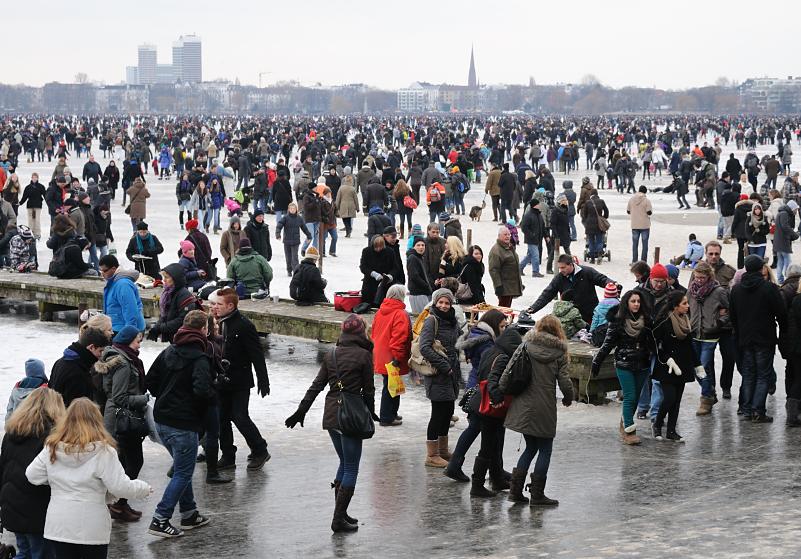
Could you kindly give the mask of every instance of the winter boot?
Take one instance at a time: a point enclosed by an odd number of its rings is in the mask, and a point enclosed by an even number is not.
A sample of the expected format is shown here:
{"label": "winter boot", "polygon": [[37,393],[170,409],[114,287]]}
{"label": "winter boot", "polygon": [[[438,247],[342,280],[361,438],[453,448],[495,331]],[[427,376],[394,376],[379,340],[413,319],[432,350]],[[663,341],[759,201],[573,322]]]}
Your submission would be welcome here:
{"label": "winter boot", "polygon": [[447,461],[440,457],[438,446],[438,441],[434,440],[435,441],[426,441],[427,455],[425,462],[425,466],[440,468],[444,468],[448,465]]}
{"label": "winter boot", "polygon": [[490,464],[489,460],[477,456],[475,459],[472,477],[472,483],[470,493],[471,496],[476,497],[487,498],[494,497],[496,493],[485,488],[484,484],[487,472]]}
{"label": "winter boot", "polygon": [[353,532],[358,530],[358,525],[349,523],[346,519],[347,509],[354,493],[354,487],[340,487],[336,497],[335,508],[331,526],[332,532]]}
{"label": "winter boot", "polygon": [[438,437],[438,450],[440,457],[447,461],[451,460],[452,454],[449,450],[448,437],[447,435]]}
{"label": "winter boot", "polygon": [[636,424],[633,424],[624,428],[623,439],[623,443],[627,445],[637,445],[641,444],[641,440],[636,434]]}
{"label": "winter boot", "polygon": [[525,470],[514,468],[512,472],[512,477],[510,483],[510,488],[508,498],[509,501],[517,503],[528,503],[529,499],[523,495],[522,491],[527,473]]}
{"label": "winter boot", "polygon": [[405,224],[401,222],[400,227],[400,232],[399,237],[400,239],[404,239]]}
{"label": "winter boot", "polygon": [[500,462],[490,461],[489,475],[491,483],[491,489],[496,492],[499,492],[510,489],[510,481],[505,478],[503,474],[503,470]]}
{"label": "winter boot", "polygon": [[[334,489],[335,497],[335,504],[341,487],[341,481],[335,480],[330,487]],[[345,510],[344,518],[348,524],[358,525],[358,519],[349,516]]]}
{"label": "winter boot", "polygon": [[786,403],[787,416],[786,421],[786,426],[791,427],[796,427],[801,426],[801,422],[798,417],[799,411],[799,405],[801,402],[797,399],[787,398]]}
{"label": "winter boot", "polygon": [[463,472],[462,467],[465,459],[464,456],[459,456],[453,455],[448,463],[444,473],[448,477],[459,482],[469,482],[470,478]]}
{"label": "winter boot", "polygon": [[531,493],[530,506],[558,506],[559,502],[560,501],[548,498],[544,493],[544,489],[546,484],[547,478],[538,478],[533,472],[531,475],[531,482],[527,487]]}
{"label": "winter boot", "polygon": [[218,468],[218,461],[211,456],[207,456],[206,459],[207,468],[206,481],[207,484],[223,484],[232,482],[233,478],[229,476],[220,474]]}
{"label": "winter boot", "polygon": [[714,404],[714,398],[701,396],[700,398],[699,407],[696,412],[696,416],[703,416],[710,415]]}
{"label": "winter boot", "polygon": [[132,508],[129,503],[127,499],[120,499],[116,504],[117,506],[126,510],[129,514],[138,518],[142,518],[142,512]]}

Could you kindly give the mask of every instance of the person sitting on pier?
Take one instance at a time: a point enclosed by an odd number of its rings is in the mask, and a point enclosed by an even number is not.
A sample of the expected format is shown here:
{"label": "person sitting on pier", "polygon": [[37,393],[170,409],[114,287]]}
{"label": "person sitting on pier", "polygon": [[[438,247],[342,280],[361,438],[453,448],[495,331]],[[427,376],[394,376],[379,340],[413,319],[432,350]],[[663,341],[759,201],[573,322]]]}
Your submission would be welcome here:
{"label": "person sitting on pier", "polygon": [[235,281],[240,298],[247,298],[255,294],[268,294],[273,275],[272,270],[266,259],[252,248],[250,239],[244,237],[239,240],[239,249],[228,266],[227,273],[228,278]]}

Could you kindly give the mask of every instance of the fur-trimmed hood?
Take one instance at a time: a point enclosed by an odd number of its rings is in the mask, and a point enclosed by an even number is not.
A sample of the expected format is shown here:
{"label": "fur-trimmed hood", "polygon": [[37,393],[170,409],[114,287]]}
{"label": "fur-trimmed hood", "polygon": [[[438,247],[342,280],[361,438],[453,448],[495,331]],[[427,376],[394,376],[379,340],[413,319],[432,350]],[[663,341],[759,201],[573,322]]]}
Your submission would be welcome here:
{"label": "fur-trimmed hood", "polygon": [[569,350],[566,342],[552,335],[545,332],[538,332],[535,330],[530,330],[523,338],[527,345],[527,350],[532,359],[542,362],[550,362],[565,356]]}
{"label": "fur-trimmed hood", "polygon": [[491,326],[483,322],[478,322],[465,334],[457,340],[456,345],[457,350],[463,351],[467,351],[483,343],[495,341],[495,334]]}
{"label": "fur-trimmed hood", "polygon": [[126,364],[129,359],[125,356],[114,347],[107,347],[104,351],[100,359],[94,365],[94,369],[98,374],[103,375],[107,374]]}

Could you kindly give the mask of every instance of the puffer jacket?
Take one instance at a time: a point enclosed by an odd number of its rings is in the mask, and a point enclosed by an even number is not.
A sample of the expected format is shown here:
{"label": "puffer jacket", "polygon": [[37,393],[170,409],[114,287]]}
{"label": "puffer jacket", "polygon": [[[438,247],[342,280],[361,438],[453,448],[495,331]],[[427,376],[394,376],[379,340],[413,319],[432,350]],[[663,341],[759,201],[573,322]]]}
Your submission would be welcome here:
{"label": "puffer jacket", "polygon": [[[697,354],[694,350],[691,335],[687,335],[684,339],[677,338],[673,330],[672,321],[666,316],[658,322],[653,330],[656,347],[656,359],[651,377],[663,383],[679,385],[695,381],[695,368],[701,364]],[[669,358],[673,359],[682,371],[682,375],[676,375],[671,372],[667,364]]]}
{"label": "puffer jacket", "polygon": [[[459,335],[459,328],[453,308],[447,317],[436,308],[432,307],[431,313],[426,320],[420,335],[420,350],[422,355],[437,371],[437,375],[424,377],[424,381],[426,396],[430,401],[455,401],[459,390],[459,383],[461,378],[459,354],[456,345]],[[435,339],[439,340],[446,351],[447,357],[435,351],[432,346]]]}
{"label": "puffer jacket", "polygon": [[593,365],[600,365],[612,350],[615,349],[615,364],[616,368],[633,371],[649,370],[652,346],[651,322],[646,316],[645,326],[637,338],[633,338],[626,333],[622,322],[617,316],[619,305],[610,309],[607,315],[608,326],[606,336],[602,345],[593,360]]}
{"label": "puffer jacket", "polygon": [[269,287],[272,280],[272,270],[268,262],[251,248],[245,247],[240,249],[231,261],[227,269],[227,274],[229,278],[243,282],[247,296],[261,289],[267,289],[269,292]]}
{"label": "puffer jacket", "polygon": [[729,309],[729,292],[719,284],[700,302],[688,292],[687,297],[689,302],[692,337],[698,340],[717,340],[721,334],[723,330],[730,330],[728,316],[721,320],[720,309]]}
{"label": "puffer jacket", "polygon": [[[368,409],[373,413],[375,408],[374,400],[373,363],[372,355],[373,343],[363,335],[349,334],[342,334],[339,339],[335,348],[328,352],[323,359],[319,372],[304,396],[299,406],[300,412],[307,413],[316,397],[327,385],[330,389],[325,398],[322,426],[324,430],[339,430],[338,415],[340,390],[337,386],[340,380],[342,384],[342,391],[361,395]],[[334,364],[334,351],[336,356],[336,368]]]}
{"label": "puffer jacket", "polygon": [[559,300],[555,302],[553,306],[553,313],[559,320],[567,338],[571,338],[579,331],[584,328],[587,328],[587,323],[582,319],[579,309],[570,301]]}
{"label": "puffer jacket", "polygon": [[470,388],[474,386],[478,383],[478,371],[482,356],[485,352],[494,346],[496,336],[491,326],[484,322],[477,322],[466,334],[459,338],[456,344],[456,348],[464,353],[465,359],[470,363],[471,367],[466,384],[466,388]]}
{"label": "puffer jacket", "polygon": [[[527,351],[532,363],[531,380],[525,390],[513,399],[506,416],[504,427],[522,434],[545,438],[554,438],[556,434],[557,417],[556,402],[556,388],[557,382],[566,402],[574,399],[572,383],[568,375],[568,350],[566,342],[547,333],[530,330],[523,338]],[[509,381],[509,374],[502,374],[498,385],[503,392]]]}
{"label": "puffer jacket", "polygon": [[49,432],[49,427],[41,437],[6,434],[3,439],[0,454],[0,519],[5,530],[23,533],[43,535],[46,514],[50,498],[50,486],[34,486],[27,479],[25,473],[27,467],[43,449],[45,439]]}
{"label": "puffer jacket", "polygon": [[116,347],[110,346],[105,349],[100,359],[94,366],[94,371],[100,375],[102,389],[106,397],[104,416],[104,425],[111,435],[116,438],[116,414],[118,409],[127,409],[142,412],[149,399],[144,393],[144,378],[131,360],[125,353]]}
{"label": "puffer jacket", "polygon": [[412,325],[403,301],[388,298],[383,300],[373,320],[371,335],[374,346],[372,354],[374,374],[387,375],[386,364],[394,360],[398,361],[401,376],[409,372],[408,361],[411,353]]}

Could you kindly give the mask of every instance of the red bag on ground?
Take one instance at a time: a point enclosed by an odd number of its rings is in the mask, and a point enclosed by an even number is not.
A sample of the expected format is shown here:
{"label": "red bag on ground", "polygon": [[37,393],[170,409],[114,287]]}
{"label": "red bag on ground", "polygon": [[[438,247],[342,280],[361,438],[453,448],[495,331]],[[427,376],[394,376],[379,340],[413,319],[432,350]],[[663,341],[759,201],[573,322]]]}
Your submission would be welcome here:
{"label": "red bag on ground", "polygon": [[481,398],[479,409],[479,413],[486,416],[496,418],[505,418],[513,397],[513,396],[505,394],[503,404],[497,407],[492,407],[489,393],[487,387],[488,380],[483,380],[479,382],[479,387]]}
{"label": "red bag on ground", "polygon": [[351,313],[356,306],[362,302],[361,294],[360,291],[347,291],[345,292],[335,292],[334,297],[334,306],[335,310]]}

